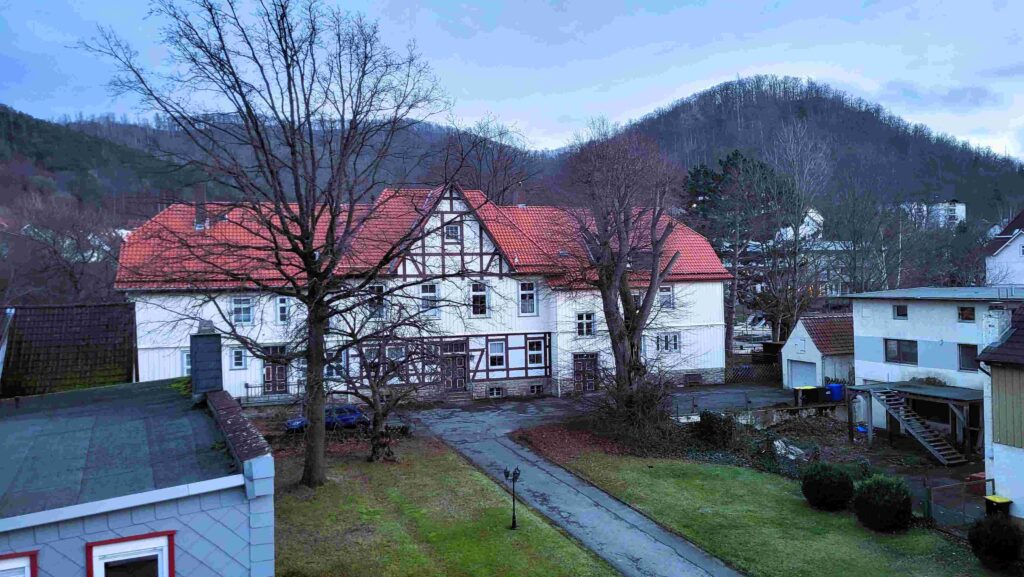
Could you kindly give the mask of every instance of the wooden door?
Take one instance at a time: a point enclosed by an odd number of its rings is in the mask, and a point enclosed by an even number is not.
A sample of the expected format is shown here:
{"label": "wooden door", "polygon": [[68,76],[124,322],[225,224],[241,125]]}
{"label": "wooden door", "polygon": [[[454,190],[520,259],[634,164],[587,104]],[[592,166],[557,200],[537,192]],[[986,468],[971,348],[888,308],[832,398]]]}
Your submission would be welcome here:
{"label": "wooden door", "polygon": [[597,386],[597,353],[575,353],[573,356],[573,373],[574,385],[577,391],[582,392],[587,392],[596,390]]}
{"label": "wooden door", "polygon": [[468,368],[468,360],[467,347],[465,342],[452,342],[442,344],[442,378],[445,390],[450,391],[466,391]]}
{"label": "wooden door", "polygon": [[[287,379],[288,373],[288,365],[285,363],[276,363],[269,361],[264,361],[263,395],[284,394],[288,394],[288,388]],[[284,347],[278,346],[264,348],[267,355],[284,354]]]}

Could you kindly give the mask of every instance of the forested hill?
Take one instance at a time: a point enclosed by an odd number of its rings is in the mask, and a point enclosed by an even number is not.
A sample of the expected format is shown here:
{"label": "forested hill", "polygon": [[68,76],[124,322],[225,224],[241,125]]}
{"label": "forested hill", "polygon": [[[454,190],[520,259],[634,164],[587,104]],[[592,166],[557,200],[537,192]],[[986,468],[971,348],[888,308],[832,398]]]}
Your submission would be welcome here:
{"label": "forested hill", "polygon": [[967,203],[970,218],[994,218],[998,206],[1017,203],[1024,195],[1024,166],[1021,162],[931,131],[928,127],[903,120],[879,106],[823,84],[788,77],[758,76],[724,83],[681,100],[636,121],[631,127],[655,139],[665,151],[688,167],[702,163],[712,164],[735,148],[758,157],[769,148],[779,125],[797,119],[804,120],[815,133],[829,137],[835,150],[835,174],[831,185],[838,188],[853,179],[869,177],[880,201],[919,199],[924,200],[957,198]]}
{"label": "forested hill", "polygon": [[144,191],[176,191],[190,184],[197,177],[140,150],[81,132],[62,125],[37,119],[0,104],[0,207],[9,207],[27,192],[63,193],[90,204],[108,204],[122,195],[136,195]]}

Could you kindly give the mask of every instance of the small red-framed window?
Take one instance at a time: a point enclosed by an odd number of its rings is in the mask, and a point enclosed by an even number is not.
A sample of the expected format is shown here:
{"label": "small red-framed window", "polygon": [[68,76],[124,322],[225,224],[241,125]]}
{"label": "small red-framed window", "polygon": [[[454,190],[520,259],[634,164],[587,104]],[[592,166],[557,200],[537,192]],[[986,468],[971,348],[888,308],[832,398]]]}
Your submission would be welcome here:
{"label": "small red-framed window", "polygon": [[112,577],[116,575],[143,575],[157,577],[174,577],[174,539],[175,531],[163,531],[87,543],[86,548],[87,577]]}
{"label": "small red-framed window", "polygon": [[[10,574],[20,577],[38,577],[38,550],[4,554],[0,554],[0,573],[5,575]],[[16,571],[23,570],[20,574]]]}

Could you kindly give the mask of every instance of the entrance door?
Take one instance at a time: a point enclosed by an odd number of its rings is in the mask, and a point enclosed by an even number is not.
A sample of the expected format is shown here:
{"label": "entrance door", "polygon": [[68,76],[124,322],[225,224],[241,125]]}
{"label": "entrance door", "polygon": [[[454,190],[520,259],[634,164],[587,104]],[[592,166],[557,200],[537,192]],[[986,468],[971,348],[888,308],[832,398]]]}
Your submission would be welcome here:
{"label": "entrance door", "polygon": [[[285,363],[276,363],[269,361],[264,361],[264,370],[263,395],[284,394],[288,394],[288,389],[287,379],[288,371],[288,365]],[[267,355],[283,355],[285,351],[284,346],[272,346],[263,348]]]}
{"label": "entrance door", "polygon": [[596,390],[597,384],[598,360],[597,353],[573,353],[573,373],[574,385],[577,391],[584,392],[592,391]]}
{"label": "entrance door", "polygon": [[467,344],[463,341],[459,342],[450,342],[442,344],[442,378],[445,390],[450,391],[466,391],[468,363]]}

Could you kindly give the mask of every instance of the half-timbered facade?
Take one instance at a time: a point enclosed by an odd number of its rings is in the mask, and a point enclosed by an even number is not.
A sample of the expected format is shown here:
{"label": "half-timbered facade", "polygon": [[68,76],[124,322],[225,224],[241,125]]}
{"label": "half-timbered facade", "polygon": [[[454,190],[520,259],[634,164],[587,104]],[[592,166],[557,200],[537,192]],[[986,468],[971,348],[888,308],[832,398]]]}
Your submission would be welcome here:
{"label": "half-timbered facade", "polygon": [[[384,191],[377,203],[392,202],[397,195],[414,195],[427,216],[416,220],[426,231],[407,246],[379,282],[381,293],[390,293],[377,304],[381,315],[398,299],[418,304],[429,321],[429,335],[422,337],[437,345],[438,358],[431,370],[417,371],[410,378],[434,380],[422,395],[434,398],[460,399],[564,393],[594,389],[598,371],[612,363],[599,294],[565,280],[571,254],[579,253],[564,233],[571,228],[564,209],[555,207],[501,206],[489,203],[482,191],[449,189]],[[237,332],[268,347],[283,346],[301,321],[301,312],[286,298],[230,286],[195,287],[148,278],[138,273],[155,253],[146,246],[147,236],[141,228],[127,239],[116,284],[136,305],[140,379],[147,380],[190,374],[188,340],[201,317],[215,322],[227,310]],[[705,238],[678,223],[668,247],[681,253],[661,291],[644,343],[648,361],[690,382],[720,383],[724,377],[723,281],[729,277]],[[301,372],[254,359],[243,346],[225,346],[223,364],[225,388],[241,399],[275,397],[294,391]],[[196,209],[190,205],[175,205],[153,218],[161,227],[189,226]],[[350,372],[366,352],[342,354],[327,372]],[[380,354],[400,356],[404,352],[386,347]],[[216,223],[195,234],[209,234]],[[399,293],[390,294],[395,286],[403,287]],[[344,349],[345,343],[327,343]],[[392,217],[386,226],[397,227]]]}

